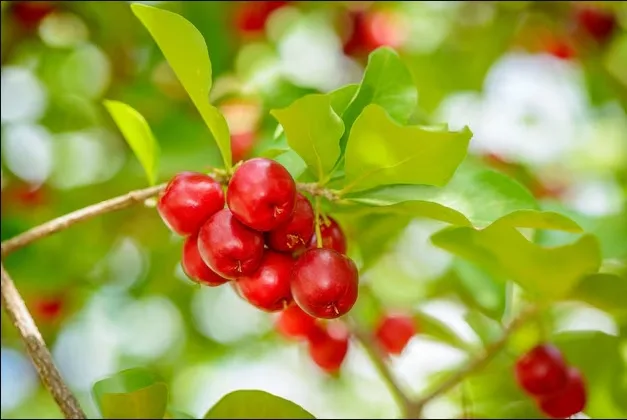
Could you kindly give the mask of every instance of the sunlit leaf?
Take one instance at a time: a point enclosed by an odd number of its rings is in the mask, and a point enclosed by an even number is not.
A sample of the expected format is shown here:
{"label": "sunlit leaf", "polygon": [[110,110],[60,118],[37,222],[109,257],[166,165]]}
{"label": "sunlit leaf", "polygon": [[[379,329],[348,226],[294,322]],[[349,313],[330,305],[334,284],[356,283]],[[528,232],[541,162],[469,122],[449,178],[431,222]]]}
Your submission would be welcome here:
{"label": "sunlit leaf", "polygon": [[155,375],[145,370],[137,368],[122,371],[108,378],[96,382],[93,387],[93,392],[97,403],[104,418],[163,418],[166,411],[168,399],[168,390],[166,384]]}
{"label": "sunlit leaf", "polygon": [[468,127],[459,132],[434,130],[419,126],[402,126],[393,121],[380,105],[368,105],[356,120],[350,134],[346,150],[345,175],[346,173],[344,192],[366,190],[384,185],[397,184],[421,184],[443,186],[450,180],[454,172],[466,155],[466,151],[472,134]]}
{"label": "sunlit leaf", "polygon": [[483,313],[494,319],[501,319],[505,308],[505,295],[506,283],[505,279],[497,278],[476,265],[468,261],[457,259],[454,264],[453,267],[458,277],[460,287],[472,300],[475,306],[481,309]]}
{"label": "sunlit leaf", "polygon": [[299,154],[319,181],[324,181],[333,168],[340,155],[340,148],[339,141],[344,131],[344,126],[342,121],[332,108],[330,96],[319,94],[305,96],[296,101],[286,108],[279,110],[273,110],[272,114],[283,127],[290,147]]}
{"label": "sunlit leaf", "polygon": [[213,106],[209,102],[209,94],[212,82],[212,69],[205,41],[201,33],[185,18],[175,13],[134,2],[131,6],[133,12],[147,29],[161,50],[167,61],[193,102],[217,143],[222,155],[226,168],[230,167],[232,163],[229,128],[223,115]]}
{"label": "sunlit leaf", "polygon": [[622,317],[627,316],[627,278],[617,276],[612,274],[604,273],[597,273],[582,278],[572,292],[571,297],[590,304],[609,313]]}
{"label": "sunlit leaf", "polygon": [[207,413],[204,417],[206,419],[224,419],[228,418],[235,419],[315,419],[313,415],[298,405],[286,399],[274,395],[264,391],[254,390],[239,390],[226,395],[215,404]]}
{"label": "sunlit leaf", "polygon": [[343,114],[353,98],[359,89],[360,84],[349,84],[335,90],[327,94],[330,98],[331,102],[331,106],[337,115],[343,115]]}
{"label": "sunlit leaf", "polygon": [[372,52],[369,56],[368,61],[363,77],[356,94],[342,115],[345,125],[346,133],[343,137],[342,148],[346,147],[347,136],[357,118],[369,104],[376,104],[380,106],[398,123],[406,123],[416,107],[417,103],[417,91],[410,73],[395,51],[387,47],[382,47]]}
{"label": "sunlit leaf", "polygon": [[155,185],[158,171],[159,151],[159,147],[148,124],[144,118],[137,110],[126,104],[118,101],[106,100],[104,105],[110,114],[142,166],[151,185]]}
{"label": "sunlit leaf", "polygon": [[417,330],[419,333],[443,343],[462,350],[468,350],[473,347],[458,336],[454,331],[441,321],[429,315],[422,311],[416,311],[414,314],[414,320]]}
{"label": "sunlit leaf", "polygon": [[585,235],[572,244],[550,248],[542,247],[527,240],[516,228],[495,224],[481,230],[464,227],[455,227],[442,230],[432,236],[432,242],[445,250],[474,262],[488,269],[493,273],[513,280],[529,291],[547,298],[564,298],[583,276],[598,271],[601,261],[600,251],[598,242],[592,235]]}

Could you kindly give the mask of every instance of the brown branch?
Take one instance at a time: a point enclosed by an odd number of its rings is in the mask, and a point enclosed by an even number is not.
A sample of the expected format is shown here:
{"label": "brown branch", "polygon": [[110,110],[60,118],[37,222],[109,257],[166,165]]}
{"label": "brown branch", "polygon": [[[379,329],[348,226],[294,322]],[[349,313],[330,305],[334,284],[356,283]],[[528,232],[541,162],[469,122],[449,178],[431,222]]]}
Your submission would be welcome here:
{"label": "brown branch", "polygon": [[411,418],[410,415],[413,410],[414,404],[409,396],[403,389],[386,362],[388,358],[386,355],[373,339],[372,335],[362,329],[351,319],[351,331],[361,344],[379,373],[388,386],[394,398],[397,402],[402,412],[402,418]]}
{"label": "brown branch", "polygon": [[50,393],[67,419],[83,419],[87,418],[76,399],[63,380],[41,335],[16,287],[3,265],[0,265],[1,275],[1,296],[2,304],[7,314],[19,333],[26,346],[27,351],[45,387]]}
{"label": "brown branch", "polygon": [[485,347],[481,353],[429,392],[413,403],[412,412],[419,419],[422,411],[426,404],[442,394],[452,389],[466,378],[478,371],[491,361],[503,348],[512,334],[516,331],[530,319],[538,313],[539,308],[534,306],[528,308],[520,313],[504,330],[502,336],[497,340]]}
{"label": "brown branch", "polygon": [[124,195],[100,202],[67,214],[35,227],[23,233],[1,243],[1,252],[3,257],[35,241],[68,228],[79,222],[84,221],[109,212],[126,208],[134,204],[141,203],[147,199],[157,194],[165,188],[165,183],[157,186],[151,187],[144,189],[132,191]]}

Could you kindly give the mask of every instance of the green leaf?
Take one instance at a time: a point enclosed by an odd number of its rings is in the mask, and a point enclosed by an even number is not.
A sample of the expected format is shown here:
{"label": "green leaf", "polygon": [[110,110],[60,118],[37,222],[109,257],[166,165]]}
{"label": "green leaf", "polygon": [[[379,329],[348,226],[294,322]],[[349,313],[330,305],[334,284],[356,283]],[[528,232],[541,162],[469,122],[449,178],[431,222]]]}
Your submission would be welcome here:
{"label": "green leaf", "polygon": [[552,337],[552,342],[560,349],[569,365],[576,367],[581,371],[586,383],[587,393],[587,402],[584,412],[592,418],[627,418],[627,401],[624,397],[625,388],[624,379],[627,372],[625,364],[621,356],[621,338],[598,331],[573,331],[558,334]]}
{"label": "green leaf", "polygon": [[316,419],[313,415],[298,405],[286,399],[274,395],[264,391],[254,390],[239,390],[226,395],[215,404],[207,413],[204,418],[207,419],[243,419],[247,418],[252,419]]}
{"label": "green leaf", "polygon": [[[362,210],[369,212],[404,213],[409,212],[417,216],[427,217],[457,225],[465,225],[483,228],[511,213],[522,210],[538,210],[538,204],[529,191],[516,181],[503,174],[466,161],[460,165],[450,182],[443,188],[420,185],[391,185],[350,194],[345,197],[348,202],[380,207],[375,209],[367,208]],[[518,221],[531,225],[524,217],[514,216],[511,225]],[[356,209],[348,208],[352,212]],[[530,218],[539,217],[531,215]]]}
{"label": "green leaf", "polygon": [[96,382],[93,387],[93,392],[97,403],[104,418],[161,418],[165,415],[168,399],[168,390],[166,384],[155,375],[143,369],[136,368],[122,371],[108,378]]}
{"label": "green leaf", "polygon": [[418,126],[401,126],[394,122],[380,105],[368,105],[353,126],[346,149],[345,178],[346,185],[343,192],[364,190],[389,184],[422,184],[442,186],[448,182],[466,155],[466,151],[472,134],[468,127],[459,132],[433,130]]}
{"label": "green leaf", "polygon": [[288,149],[286,152],[280,153],[275,156],[270,158],[282,164],[290,173],[294,179],[297,179],[306,172],[307,168],[306,164],[303,160],[294,150]]}
{"label": "green leaf", "polygon": [[627,88],[627,73],[624,68],[627,68],[627,34],[623,34],[622,36],[616,38],[615,40],[607,50],[604,61],[604,64],[608,72],[624,85]]}
{"label": "green leaf", "polygon": [[200,32],[185,18],[175,13],[142,4],[135,3],[131,5],[132,11],[147,29],[161,50],[173,71],[187,92],[216,141],[222,155],[225,166],[230,169],[232,161],[229,128],[223,115],[213,106],[209,102],[209,94],[212,82],[212,69],[205,40]]}
{"label": "green leaf", "polygon": [[103,104],[110,114],[142,166],[151,185],[155,185],[158,171],[159,151],[159,146],[148,124],[142,115],[136,110],[130,106],[122,102],[110,100],[105,100]]}
{"label": "green leaf", "polygon": [[461,288],[470,298],[473,302],[475,306],[481,309],[483,313],[491,318],[500,320],[503,314],[505,307],[505,280],[496,278],[478,266],[470,262],[456,258],[453,268],[457,275]]}
{"label": "green leaf", "polygon": [[484,346],[489,345],[502,337],[503,329],[499,322],[476,310],[471,310],[466,314],[465,319],[466,321],[480,339]]}
{"label": "green leaf", "polygon": [[327,94],[331,100],[331,106],[337,115],[343,115],[349,105],[357,92],[359,88],[360,84],[349,84],[335,90]]}
{"label": "green leaf", "polygon": [[395,51],[387,47],[381,47],[369,54],[368,62],[357,92],[341,117],[345,123],[346,133],[343,137],[341,147],[345,149],[348,134],[357,118],[369,104],[377,104],[387,111],[392,119],[400,123],[407,123],[417,104],[417,90],[410,73]]}
{"label": "green leaf", "polygon": [[571,219],[561,214],[549,211],[523,210],[518,210],[504,216],[496,221],[495,224],[514,227],[540,229],[551,229],[578,233],[583,231],[582,227]]}
{"label": "green leaf", "polygon": [[582,278],[571,294],[571,298],[585,302],[609,313],[619,317],[623,317],[627,316],[627,305],[625,301],[627,296],[627,278],[620,277],[612,274],[604,273],[596,273]]}
{"label": "green leaf", "polygon": [[585,235],[572,244],[550,248],[542,247],[529,241],[515,228],[496,223],[482,230],[477,230],[467,227],[456,227],[444,229],[432,236],[432,243],[456,255],[474,262],[488,269],[493,274],[515,281],[530,292],[538,294],[543,297],[557,299],[565,297],[583,276],[598,271],[601,261],[599,243],[593,235]]}
{"label": "green leaf", "polygon": [[344,126],[342,120],[333,110],[330,96],[321,94],[312,94],[304,97],[292,103],[289,107],[279,110],[273,110],[271,113],[283,127],[290,147],[299,154],[306,163],[312,173],[316,175],[318,180],[324,182],[331,171],[340,155],[339,141],[344,131]]}
{"label": "green leaf", "polygon": [[468,350],[473,349],[471,345],[462,339],[451,329],[443,322],[421,311],[416,311],[414,314],[414,321],[419,334],[431,337],[440,342],[462,350]]}

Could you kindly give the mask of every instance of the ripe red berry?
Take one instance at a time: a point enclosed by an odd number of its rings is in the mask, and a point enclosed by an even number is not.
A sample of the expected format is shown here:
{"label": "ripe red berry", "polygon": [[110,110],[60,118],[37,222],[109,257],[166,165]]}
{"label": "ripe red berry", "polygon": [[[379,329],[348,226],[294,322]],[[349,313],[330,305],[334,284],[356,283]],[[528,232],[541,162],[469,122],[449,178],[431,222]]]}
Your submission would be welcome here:
{"label": "ripe red berry", "polygon": [[568,418],[582,411],[585,407],[587,399],[586,391],[586,387],[581,374],[578,369],[572,367],[567,370],[567,381],[563,389],[555,393],[538,398],[538,406],[548,417],[555,418]]}
{"label": "ripe red berry", "polygon": [[198,247],[203,261],[218,274],[225,278],[232,279],[254,273],[261,263],[264,251],[263,234],[248,228],[239,222],[228,209],[223,209],[211,216],[202,226],[198,235]]}
{"label": "ripe red berry", "polygon": [[400,314],[386,314],[380,322],[375,331],[375,336],[378,342],[383,349],[390,354],[397,355],[401,354],[409,341],[415,335],[416,331],[412,317]]}
{"label": "ripe red berry", "polygon": [[515,367],[515,373],[518,384],[527,392],[532,395],[545,395],[553,393],[563,388],[567,381],[567,367],[559,349],[549,344],[543,344],[535,347],[517,360]]}
{"label": "ripe red berry", "polygon": [[315,364],[328,373],[335,373],[340,369],[341,365],[345,358],[348,350],[349,334],[347,329],[344,324],[340,323],[327,324],[326,328],[318,325],[314,333],[309,336],[309,354]]}
{"label": "ripe red berry", "polygon": [[275,229],[269,232],[266,239],[269,247],[278,251],[285,252],[293,252],[304,249],[308,244],[314,233],[314,211],[311,204],[307,198],[301,194],[297,194],[294,210],[289,220]]}
{"label": "ripe red berry", "polygon": [[255,133],[251,131],[246,132],[231,134],[231,149],[234,163],[240,161],[246,158],[249,154],[255,145],[256,138]]}
{"label": "ripe red berry", "polygon": [[52,1],[13,1],[12,11],[17,20],[27,29],[35,29],[45,17],[54,11],[56,7]]}
{"label": "ripe red berry", "polygon": [[65,300],[63,296],[54,296],[42,297],[35,299],[32,306],[34,315],[40,320],[50,322],[57,320],[62,313],[65,306]]}
{"label": "ripe red berry", "polygon": [[291,216],[294,209],[296,198],[296,186],[294,180],[286,168],[277,162],[263,158],[255,158],[244,162],[234,173],[229,183],[227,191],[227,204],[232,213],[239,221],[252,229],[260,231],[271,231],[287,221]]}
{"label": "ripe red berry", "polygon": [[304,338],[308,338],[314,331],[317,325],[316,319],[307,314],[296,304],[293,303],[282,311],[276,320],[275,326],[278,331],[287,338],[299,339]]}
{"label": "ripe red berry", "polygon": [[198,235],[194,234],[186,238],[183,248],[183,252],[181,262],[182,269],[189,278],[194,281],[209,286],[218,286],[229,281],[216,273],[203,261],[198,248]]}
{"label": "ripe red berry", "polygon": [[285,308],[292,300],[290,285],[291,272],[294,262],[291,256],[268,250],[265,250],[261,264],[253,274],[238,277],[235,284],[241,296],[255,307],[268,312],[274,312]]}
{"label": "ripe red berry", "polygon": [[580,7],[577,13],[577,19],[579,23],[586,31],[589,35],[599,42],[605,42],[612,34],[617,25],[617,21],[614,15],[611,11],[601,9],[601,8],[591,6],[589,7]]}
{"label": "ripe red berry", "polygon": [[347,257],[331,249],[318,248],[308,250],[299,257],[294,266],[292,273],[292,283],[291,288],[294,299],[303,310],[310,315],[319,318],[331,319],[339,317],[347,313],[356,302],[358,294],[358,274],[357,269],[353,261]]}
{"label": "ripe red berry", "polygon": [[215,213],[224,208],[224,195],[222,187],[217,181],[205,174],[190,172],[182,172],[172,178],[159,198],[157,209],[164,222],[171,230],[180,235],[185,236],[196,233],[205,221]]}
{"label": "ripe red berry", "polygon": [[[342,254],[345,254],[347,249],[345,236],[339,224],[332,218],[327,216],[326,219],[321,217],[320,220],[320,228],[322,240],[322,248],[332,249]],[[309,243],[309,248],[317,248],[317,238],[315,233]]]}
{"label": "ripe red berry", "polygon": [[236,27],[242,32],[257,32],[262,31],[265,27],[266,22],[271,13],[287,4],[287,1],[243,1],[245,2],[236,3],[238,7],[236,11],[235,20]]}

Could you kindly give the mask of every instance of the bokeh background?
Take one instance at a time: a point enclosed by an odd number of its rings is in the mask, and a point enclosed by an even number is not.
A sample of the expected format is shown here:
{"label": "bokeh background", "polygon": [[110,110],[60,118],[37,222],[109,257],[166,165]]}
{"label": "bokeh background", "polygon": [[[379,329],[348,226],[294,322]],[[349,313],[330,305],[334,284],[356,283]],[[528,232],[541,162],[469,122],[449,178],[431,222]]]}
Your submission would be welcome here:
{"label": "bokeh background", "polygon": [[[309,92],[325,92],[360,80],[368,52],[383,44],[396,48],[411,71],[419,94],[419,107],[412,118],[413,123],[447,122],[454,128],[469,125],[474,133],[470,151],[488,165],[514,176],[548,207],[564,211],[601,239],[607,270],[625,274],[627,253],[627,4],[623,2],[438,1],[422,2],[203,2],[143,1],[185,15],[205,36],[213,66],[212,100],[228,118],[236,159],[252,155],[271,140],[277,123],[268,113]],[[229,390],[260,388],[293,400],[321,418],[388,418],[399,412],[385,386],[358,345],[352,345],[340,376],[327,376],[310,361],[302,345],[284,340],[273,331],[273,318],[238,299],[230,287],[200,288],[185,278],[179,266],[181,239],[169,233],[154,210],[140,206],[92,220],[14,253],[5,262],[40,327],[62,372],[91,417],[99,415],[90,393],[94,382],[122,369],[140,366],[154,370],[169,382],[171,405],[198,417]],[[146,30],[132,14],[128,2],[28,2],[2,1],[1,98],[2,241],[56,216],[145,185],[143,171],[103,107],[102,99],[122,100],[139,110],[150,124],[162,150],[159,178],[162,182],[180,170],[205,170],[220,163],[219,153],[206,127]],[[458,291],[472,292],[472,281],[450,280],[455,258],[430,244],[429,235],[443,226],[433,221],[407,220],[379,259],[362,278],[387,308],[418,307],[451,327],[464,341],[479,342],[479,336],[467,321],[474,308]],[[3,418],[62,417],[50,397],[44,392],[15,332],[3,312],[1,359],[1,410]],[[420,392],[431,379],[464,358],[463,352],[418,336],[392,366],[413,392]],[[599,309],[566,304],[557,321],[557,330],[590,329],[616,334],[621,327]],[[427,418],[450,418],[462,416],[455,398],[441,398],[427,406]]]}

